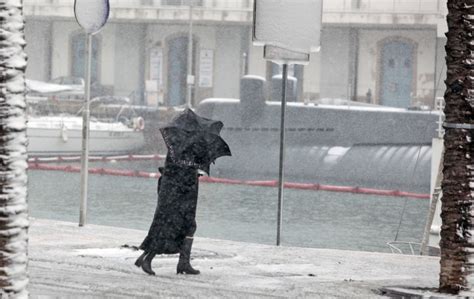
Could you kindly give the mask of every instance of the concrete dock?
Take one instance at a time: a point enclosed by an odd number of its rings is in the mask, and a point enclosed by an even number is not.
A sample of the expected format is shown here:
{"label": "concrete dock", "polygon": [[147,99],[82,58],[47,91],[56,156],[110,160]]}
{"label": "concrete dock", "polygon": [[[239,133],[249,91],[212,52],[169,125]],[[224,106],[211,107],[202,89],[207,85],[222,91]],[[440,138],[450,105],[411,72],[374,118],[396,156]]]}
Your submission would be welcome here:
{"label": "concrete dock", "polygon": [[385,287],[420,288],[435,288],[438,284],[439,258],[391,254],[274,246],[201,238],[196,238],[192,254],[192,265],[201,271],[200,275],[176,275],[177,255],[157,256],[152,264],[157,276],[149,276],[133,265],[140,252],[126,246],[138,246],[146,235],[145,231],[93,225],[87,225],[81,228],[76,224],[49,220],[31,219],[29,255],[30,291],[31,298],[268,298],[388,298],[381,290]]}

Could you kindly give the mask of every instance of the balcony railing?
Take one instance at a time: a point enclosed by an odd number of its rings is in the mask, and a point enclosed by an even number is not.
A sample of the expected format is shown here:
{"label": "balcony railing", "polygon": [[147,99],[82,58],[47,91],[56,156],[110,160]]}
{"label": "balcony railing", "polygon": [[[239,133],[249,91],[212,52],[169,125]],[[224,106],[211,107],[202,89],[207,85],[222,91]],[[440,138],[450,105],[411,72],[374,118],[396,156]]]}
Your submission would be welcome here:
{"label": "balcony railing", "polygon": [[[439,0],[325,0],[323,3],[323,9],[328,12],[379,13],[383,12],[400,13],[436,13],[445,10],[445,1]],[[253,0],[110,0],[110,4],[112,8],[150,8],[180,6],[188,6],[191,2],[195,8],[212,9],[250,10],[253,9]],[[49,5],[72,6],[73,0],[24,0],[25,6],[32,5]]]}
{"label": "balcony railing", "polygon": [[[172,8],[183,7],[183,6],[187,7],[191,4],[198,9],[200,8],[205,9],[219,9],[242,10],[253,10],[253,0],[108,0],[112,9],[117,8],[165,8],[167,7]],[[38,6],[73,6],[74,1],[70,0],[24,0],[25,6],[37,5]]]}
{"label": "balcony railing", "polygon": [[[193,1],[192,17],[195,22],[222,22],[251,23],[253,15],[253,5],[251,0],[148,0],[110,0],[111,12],[110,19],[133,20],[140,20],[145,22],[168,21],[181,21],[185,22],[189,20],[189,1]],[[24,0],[24,9],[26,17],[45,17],[68,18],[74,17],[73,6],[73,0]]]}
{"label": "balcony railing", "polygon": [[442,14],[446,9],[445,1],[437,0],[325,0],[323,6],[325,12],[334,12],[357,13],[394,13],[405,14],[403,13],[412,14]]}

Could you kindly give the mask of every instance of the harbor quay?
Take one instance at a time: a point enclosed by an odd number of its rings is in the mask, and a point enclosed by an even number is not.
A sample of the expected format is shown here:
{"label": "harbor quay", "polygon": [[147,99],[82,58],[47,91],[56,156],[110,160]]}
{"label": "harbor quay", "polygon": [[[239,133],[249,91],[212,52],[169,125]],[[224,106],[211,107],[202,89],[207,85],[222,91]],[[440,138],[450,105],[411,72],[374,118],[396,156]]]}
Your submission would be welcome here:
{"label": "harbor quay", "polygon": [[29,231],[29,290],[31,298],[387,298],[393,294],[387,293],[387,289],[397,290],[410,289],[434,289],[438,286],[439,264],[437,257],[294,247],[266,245],[196,237],[192,258],[193,266],[201,271],[200,275],[176,275],[177,254],[157,256],[152,263],[157,276],[149,276],[133,264],[141,252],[136,249],[146,235],[145,231],[88,224],[81,228],[75,223],[31,218]]}

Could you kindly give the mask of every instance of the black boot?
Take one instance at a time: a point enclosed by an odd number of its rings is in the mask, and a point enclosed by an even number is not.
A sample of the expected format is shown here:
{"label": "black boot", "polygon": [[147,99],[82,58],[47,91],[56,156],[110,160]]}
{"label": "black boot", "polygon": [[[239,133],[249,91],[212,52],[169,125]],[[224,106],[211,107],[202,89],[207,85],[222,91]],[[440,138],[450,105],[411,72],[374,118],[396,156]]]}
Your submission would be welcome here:
{"label": "black boot", "polygon": [[144,272],[150,275],[155,275],[155,273],[152,269],[151,267],[151,263],[156,254],[154,253],[148,253],[144,258],[141,264],[141,267]]}
{"label": "black boot", "polygon": [[148,253],[146,252],[144,252],[135,262],[135,266],[140,267],[142,266],[144,259]]}
{"label": "black boot", "polygon": [[193,240],[193,238],[188,238],[188,237],[184,239],[184,242],[182,248],[180,252],[179,261],[177,267],[177,274],[190,274],[195,275],[200,274],[200,271],[193,268],[190,264],[190,257]]}

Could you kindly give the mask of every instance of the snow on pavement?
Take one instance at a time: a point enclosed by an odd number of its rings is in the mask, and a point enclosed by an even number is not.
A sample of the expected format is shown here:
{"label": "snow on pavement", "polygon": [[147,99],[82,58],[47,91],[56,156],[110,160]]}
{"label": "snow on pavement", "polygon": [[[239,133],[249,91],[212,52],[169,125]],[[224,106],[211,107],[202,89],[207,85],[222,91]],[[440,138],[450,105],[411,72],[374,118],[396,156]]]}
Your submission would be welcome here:
{"label": "snow on pavement", "polygon": [[31,298],[40,298],[44,296],[93,298],[268,298],[384,298],[379,289],[389,286],[420,287],[432,288],[437,286],[439,266],[439,258],[390,254],[307,248],[283,247],[201,238],[196,238],[192,254],[192,265],[201,271],[200,276],[176,275],[177,255],[156,256],[152,264],[157,276],[148,276],[133,264],[141,252],[123,245],[138,246],[147,233],[143,231],[94,225],[87,225],[81,228],[77,224],[49,220],[31,219],[29,257],[30,288]]}

